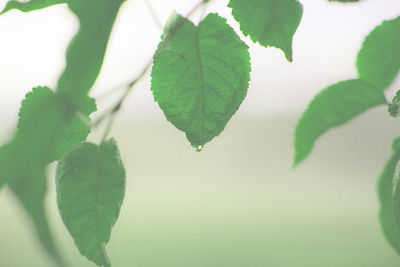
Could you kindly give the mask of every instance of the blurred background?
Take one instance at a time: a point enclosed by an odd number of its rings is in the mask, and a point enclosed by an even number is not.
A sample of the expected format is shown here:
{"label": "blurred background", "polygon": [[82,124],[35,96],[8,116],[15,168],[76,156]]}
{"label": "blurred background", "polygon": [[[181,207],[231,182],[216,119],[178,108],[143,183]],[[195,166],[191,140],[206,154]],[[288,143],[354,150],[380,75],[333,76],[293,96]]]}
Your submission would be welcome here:
{"label": "blurred background", "polygon": [[[400,13],[399,0],[364,0],[356,4],[331,3],[324,0],[303,0],[304,16],[294,39],[294,63],[288,63],[279,49],[256,46],[248,38],[240,36],[250,47],[252,62],[251,83],[245,100],[222,134],[206,145],[202,152],[196,153],[181,132],[168,123],[151,95],[149,75],[135,88],[116,120],[111,133],[117,140],[127,171],[126,197],[108,247],[108,253],[114,267],[240,267],[289,266],[347,266],[355,267],[400,266],[400,259],[384,239],[378,221],[378,201],[376,195],[376,181],[391,153],[390,144],[400,133],[400,123],[388,115],[385,107],[372,109],[344,126],[330,131],[319,140],[310,157],[296,169],[292,168],[294,153],[293,136],[296,123],[312,98],[322,89],[339,81],[356,78],[355,59],[363,41],[369,32],[383,21],[397,17]],[[35,86],[46,85],[54,89],[65,66],[65,50],[79,27],[77,20],[64,4],[28,14],[12,11],[0,17],[0,140],[3,144],[11,137],[16,125],[18,110],[23,96]],[[161,32],[143,0],[129,0],[123,6],[111,37],[101,75],[91,93],[94,98],[133,79],[150,59],[160,39]],[[0,195],[0,267],[54,266],[37,241],[28,217],[8,189],[3,188]],[[53,164],[49,169],[49,191],[46,201],[54,234],[71,266],[94,266],[80,255],[61,220],[56,205]],[[174,9],[185,15],[198,0],[148,0],[162,24]],[[231,17],[226,0],[215,0],[207,8],[207,12],[218,12],[239,32],[238,24]],[[116,94],[98,99],[100,114],[120,96]],[[390,100],[400,85],[399,77],[386,92]],[[88,139],[98,144],[103,131],[99,127]],[[7,1],[0,0],[0,11]],[[192,18],[197,23],[200,12]]]}

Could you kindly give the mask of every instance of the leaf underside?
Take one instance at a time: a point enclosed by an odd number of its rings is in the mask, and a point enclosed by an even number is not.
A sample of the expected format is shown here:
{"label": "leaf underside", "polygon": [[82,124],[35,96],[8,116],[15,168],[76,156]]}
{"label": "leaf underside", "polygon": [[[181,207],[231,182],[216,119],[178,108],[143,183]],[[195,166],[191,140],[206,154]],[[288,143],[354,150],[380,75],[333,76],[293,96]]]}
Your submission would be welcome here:
{"label": "leaf underside", "polygon": [[263,47],[271,46],[279,48],[284,52],[288,61],[292,62],[292,43],[293,37],[300,23],[303,12],[303,6],[296,0],[239,0],[230,0],[228,7],[232,8],[232,14],[236,21],[240,22],[240,28],[244,35],[249,36],[253,42],[259,42]]}
{"label": "leaf underside", "polygon": [[374,86],[363,80],[348,80],[336,84],[329,87],[320,92],[311,102],[308,108],[300,119],[296,128],[295,139],[295,155],[294,166],[303,161],[310,153],[316,140],[324,133],[330,129],[344,124],[353,118],[371,108],[378,105],[385,104],[385,99],[383,93]]}
{"label": "leaf underside", "polygon": [[208,15],[197,27],[191,22],[179,15],[174,13],[170,18],[154,58],[151,87],[155,100],[163,111],[167,119],[179,129],[185,132],[190,143],[195,147],[201,147],[223,131],[227,123],[237,110],[246,95],[250,76],[250,58],[247,45],[241,41],[237,35],[224,19],[215,14]]}
{"label": "leaf underside", "polygon": [[61,216],[64,223],[74,240],[81,254],[100,266],[111,266],[105,250],[105,246],[110,238],[112,228],[118,217],[124,196],[125,188],[125,170],[120,158],[117,146],[113,138],[99,146],[89,143],[84,143],[77,146],[70,150],[58,164],[56,174],[56,184],[58,205]]}

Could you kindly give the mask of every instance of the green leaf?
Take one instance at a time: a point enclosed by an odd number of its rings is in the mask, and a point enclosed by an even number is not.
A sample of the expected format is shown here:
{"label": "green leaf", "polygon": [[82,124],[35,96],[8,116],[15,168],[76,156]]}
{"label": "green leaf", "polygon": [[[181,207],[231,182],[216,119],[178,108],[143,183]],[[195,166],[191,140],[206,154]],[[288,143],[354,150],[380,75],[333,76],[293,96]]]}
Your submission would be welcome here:
{"label": "green leaf", "polygon": [[[51,137],[41,141],[41,148],[49,147],[44,153],[48,159],[44,161],[48,163],[59,159],[62,154],[66,152],[69,148],[86,140],[87,137],[90,132],[90,120],[89,115],[96,110],[95,100],[85,96],[80,115],[76,112],[74,113],[63,99],[58,96],[50,89],[46,87],[37,87],[26,95],[19,113],[18,129],[25,134],[30,135],[28,141],[34,142],[39,142],[38,140],[32,141],[33,133],[38,132],[37,135],[41,135],[41,132],[45,129],[49,129]],[[57,125],[55,128],[53,124]]]}
{"label": "green leaf", "polygon": [[109,37],[115,20],[120,7],[124,0],[72,0],[68,3],[70,8],[76,15],[80,22],[80,29],[78,33],[74,38],[69,47],[67,53],[67,65],[58,82],[58,86],[56,93],[62,95],[74,106],[79,108],[82,104],[81,102],[89,91],[98,77],[103,61]]}
{"label": "green leaf", "polygon": [[393,189],[393,180],[395,172],[396,166],[400,159],[400,138],[397,138],[393,143],[392,147],[393,149],[393,154],[387,163],[382,173],[379,178],[378,185],[378,195],[380,202],[379,220],[380,220],[381,227],[385,237],[389,243],[396,251],[400,256],[400,229],[396,219],[393,199],[392,195]]}
{"label": "green leaf", "polygon": [[12,191],[17,197],[31,218],[41,243],[48,253],[59,266],[67,266],[59,253],[52,236],[48,222],[44,204],[46,191],[47,191],[47,182],[44,170],[40,173],[31,173],[26,176],[19,179],[14,179],[8,184]]}
{"label": "green leaf", "polygon": [[344,124],[356,116],[362,113],[370,108],[381,104],[385,104],[385,99],[383,93],[377,88],[365,81],[361,80],[349,80],[338,83],[327,88],[322,91],[312,100],[307,109],[299,121],[296,128],[295,139],[295,155],[294,166],[303,161],[310,153],[316,140],[325,132],[330,129]]}
{"label": "green leaf", "polygon": [[21,2],[13,0],[8,2],[6,6],[0,14],[0,15],[5,13],[13,9],[15,9],[19,10],[23,12],[28,12],[38,10],[55,5],[62,4],[67,2],[67,0],[31,0],[28,2]]}
{"label": "green leaf", "polygon": [[388,110],[390,114],[392,117],[396,117],[400,116],[400,91],[398,91],[392,100],[392,103],[388,105]]}
{"label": "green leaf", "polygon": [[247,45],[241,41],[237,35],[224,19],[215,14],[209,14],[197,27],[191,22],[175,13],[169,19],[161,41],[154,57],[154,63],[152,71],[152,83],[151,88],[155,98],[167,119],[179,129],[185,132],[190,143],[199,150],[209,141],[221,133],[229,120],[239,107],[247,92],[250,69],[250,58]]}
{"label": "green leaf", "polygon": [[389,87],[399,72],[400,66],[400,16],[395,19],[383,22],[382,24],[374,29],[365,40],[357,58],[357,65],[359,77],[375,85],[379,88],[383,90]]}
{"label": "green leaf", "polygon": [[[71,111],[67,103],[61,98],[55,95],[53,91],[46,87],[37,87],[28,93],[22,103],[19,115],[18,130],[13,140],[7,145],[1,148],[0,153],[0,187],[8,182],[13,191],[23,204],[26,210],[31,217],[44,247],[57,262],[62,267],[62,260],[58,254],[51,236],[43,204],[46,188],[44,172],[47,164],[59,158],[69,148],[84,141],[89,133],[90,128],[76,113]],[[89,121],[89,114],[96,109],[94,101],[86,96],[86,106],[82,111],[81,117],[85,117]]]}
{"label": "green leaf", "polygon": [[97,264],[99,266],[111,266],[105,251],[105,246],[110,238],[112,228],[118,218],[125,191],[125,170],[120,158],[117,146],[115,140],[112,139],[99,146],[89,143],[84,143],[73,148],[59,162],[56,173],[56,182],[58,205],[62,219],[67,228],[74,240],[81,254]]}
{"label": "green leaf", "polygon": [[232,8],[232,15],[240,24],[240,28],[244,35],[249,36],[253,42],[258,42],[263,46],[273,46],[281,49],[285,54],[288,61],[292,62],[292,40],[301,20],[303,12],[303,6],[296,0],[249,0],[245,1],[241,0],[230,0],[228,7]]}

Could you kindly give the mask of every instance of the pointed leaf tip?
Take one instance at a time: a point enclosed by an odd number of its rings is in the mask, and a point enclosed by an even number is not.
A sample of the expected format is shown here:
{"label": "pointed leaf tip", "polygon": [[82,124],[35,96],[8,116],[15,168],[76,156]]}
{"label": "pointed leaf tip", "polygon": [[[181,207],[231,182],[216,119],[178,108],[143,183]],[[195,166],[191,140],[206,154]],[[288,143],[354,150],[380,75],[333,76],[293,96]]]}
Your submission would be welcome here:
{"label": "pointed leaf tip", "polygon": [[186,133],[187,138],[193,147],[202,147],[208,142],[221,133],[230,119],[238,109],[246,94],[250,78],[250,57],[247,44],[243,43],[231,27],[227,24],[225,19],[215,14],[209,14],[197,27],[190,21],[175,13],[171,17],[155,54],[152,75],[151,88],[155,100],[163,111],[167,119],[179,129]]}

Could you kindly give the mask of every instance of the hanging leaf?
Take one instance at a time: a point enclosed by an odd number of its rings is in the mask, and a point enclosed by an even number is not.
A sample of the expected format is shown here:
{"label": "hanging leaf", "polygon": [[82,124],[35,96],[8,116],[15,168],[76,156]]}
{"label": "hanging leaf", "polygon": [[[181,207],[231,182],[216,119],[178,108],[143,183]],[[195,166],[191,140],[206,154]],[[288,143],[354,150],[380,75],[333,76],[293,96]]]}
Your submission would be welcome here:
{"label": "hanging leaf", "polygon": [[240,28],[244,35],[249,36],[253,42],[258,42],[263,46],[273,46],[281,49],[285,54],[288,61],[292,62],[292,40],[301,20],[303,12],[303,6],[296,0],[249,0],[245,1],[241,0],[230,0],[228,6],[228,7],[232,8],[232,15],[240,24]]}
{"label": "hanging leaf", "polygon": [[114,23],[120,7],[124,0],[71,0],[68,4],[70,8],[78,18],[80,22],[80,28],[78,34],[75,36],[68,49],[66,58],[67,64],[65,69],[58,82],[58,86],[56,93],[66,98],[75,107],[79,109],[86,96],[96,80],[99,74],[103,61],[107,45],[111,32]]}
{"label": "hanging leaf", "polygon": [[13,9],[15,9],[19,10],[23,12],[28,12],[37,10],[41,9],[60,4],[66,3],[68,1],[66,0],[31,0],[27,2],[22,2],[13,0],[8,2],[6,6],[0,14],[0,15],[5,13]]}
{"label": "hanging leaf", "polygon": [[357,65],[359,77],[375,85],[382,90],[388,88],[398,74],[400,67],[400,16],[395,19],[383,22],[382,24],[374,29],[365,40],[357,58]]}
{"label": "hanging leaf", "polygon": [[41,173],[27,173],[28,176],[23,177],[19,179],[14,179],[8,184],[12,191],[17,197],[32,220],[34,226],[40,241],[43,246],[56,263],[61,267],[66,265],[59,253],[52,236],[48,222],[44,204],[46,191],[47,191],[47,183],[46,176],[43,169]]}
{"label": "hanging leaf", "polygon": [[[400,137],[393,141],[392,150],[393,148],[393,154],[387,163],[382,173],[379,178],[378,185],[378,195],[380,202],[379,220],[380,220],[381,227],[385,237],[389,243],[400,256],[400,228],[396,220],[394,204],[393,199],[393,179],[395,175],[395,170],[398,163],[400,159]],[[397,176],[399,173],[397,169]]]}
{"label": "hanging leaf", "polygon": [[61,216],[64,223],[74,240],[81,254],[100,266],[111,266],[105,250],[105,246],[110,238],[112,228],[118,218],[124,196],[125,186],[125,170],[120,158],[117,146],[115,140],[112,139],[99,146],[89,143],[83,143],[70,150],[59,163],[56,172],[56,182],[58,205]]}
{"label": "hanging leaf", "polygon": [[310,153],[316,140],[324,133],[330,129],[341,125],[374,106],[385,104],[385,99],[383,93],[371,84],[362,80],[347,80],[328,87],[321,92],[312,100],[307,109],[300,119],[296,128],[295,139],[295,155],[294,166],[303,161]]}
{"label": "hanging leaf", "polygon": [[249,81],[250,65],[250,58],[247,45],[242,42],[237,35],[224,19],[215,14],[208,15],[197,27],[191,22],[179,15],[174,13],[169,20],[154,58],[154,63],[152,71],[152,83],[151,88],[155,98],[167,119],[179,129],[185,132],[190,143],[199,150],[208,142],[223,131],[227,123],[237,110],[246,95]]}

